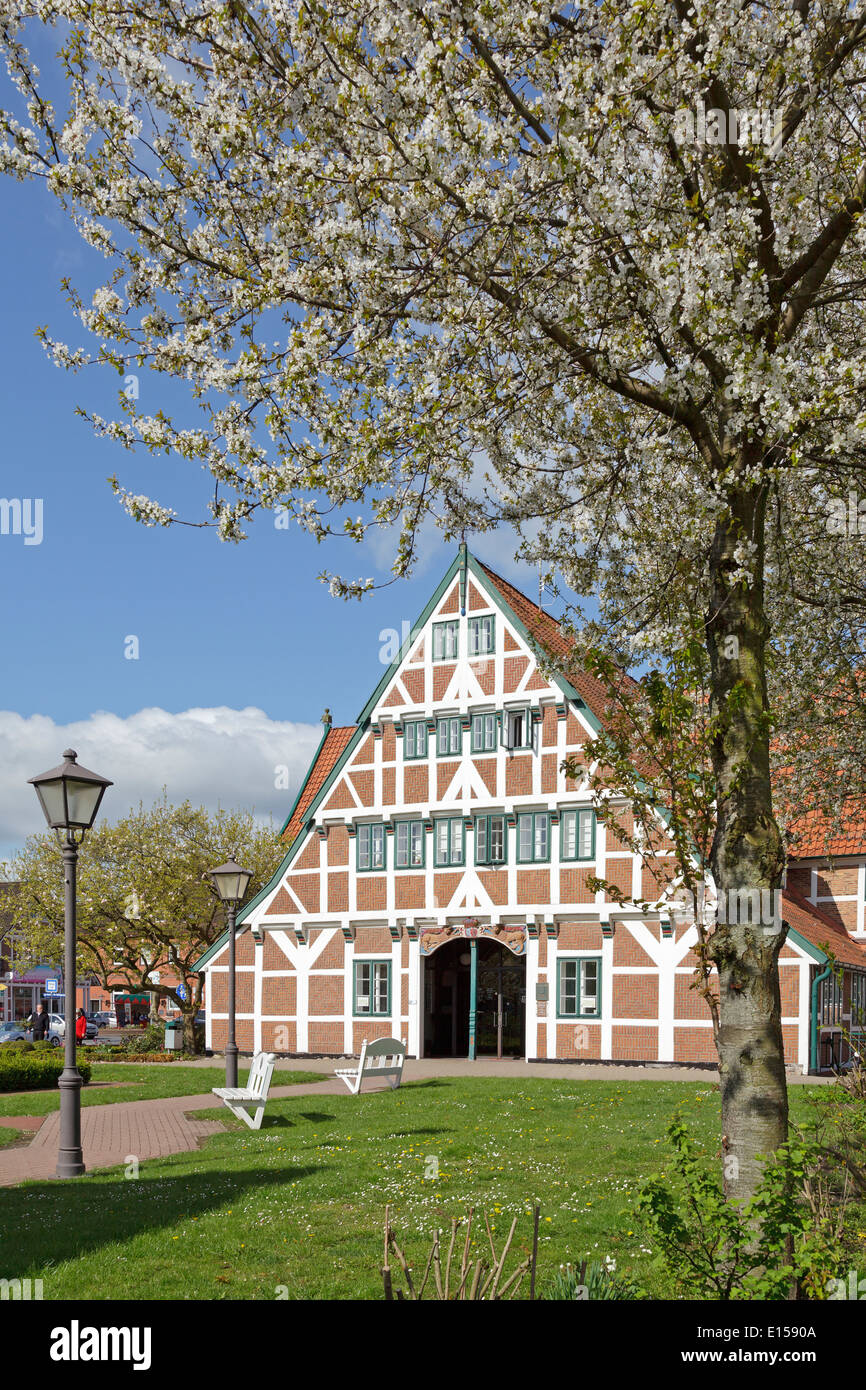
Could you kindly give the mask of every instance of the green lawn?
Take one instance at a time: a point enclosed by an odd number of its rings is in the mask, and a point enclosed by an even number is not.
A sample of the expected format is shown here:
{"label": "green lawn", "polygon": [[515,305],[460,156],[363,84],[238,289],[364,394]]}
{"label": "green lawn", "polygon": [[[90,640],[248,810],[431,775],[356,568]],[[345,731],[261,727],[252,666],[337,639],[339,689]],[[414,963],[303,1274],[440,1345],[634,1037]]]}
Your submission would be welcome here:
{"label": "green lawn", "polygon": [[[225,1085],[225,1067],[198,1068],[172,1062],[145,1064],[119,1063],[99,1063],[93,1065],[90,1084],[82,1088],[82,1104],[86,1106],[184,1095],[207,1094],[213,1087]],[[43,1115],[59,1108],[59,1090],[50,1090],[0,1094],[0,1116],[29,1115]],[[328,1080],[324,1073],[280,1071],[274,1073],[273,1086]],[[243,1084],[246,1072],[242,1065],[239,1081]]]}
{"label": "green lawn", "polygon": [[[382,1219],[388,1202],[410,1262],[417,1264],[428,1247],[428,1234],[474,1203],[492,1212],[498,1237],[520,1212],[522,1244],[529,1238],[531,1203],[538,1198],[543,1211],[538,1274],[543,1286],[562,1262],[611,1255],[622,1272],[631,1272],[658,1298],[671,1292],[651,1263],[647,1240],[632,1215],[639,1180],[664,1170],[669,1158],[664,1127],[680,1106],[694,1132],[715,1150],[719,1129],[719,1094],[713,1084],[444,1078],[405,1084],[400,1090],[363,1096],[302,1096],[270,1102],[261,1132],[252,1132],[221,1109],[215,1112],[231,1129],[208,1140],[201,1150],[143,1163],[138,1180],[126,1180],[121,1169],[66,1182],[39,1182],[0,1190],[4,1277],[42,1277],[45,1298],[274,1299],[280,1287],[292,1298],[381,1298]],[[795,1117],[805,1104],[807,1087],[790,1092]],[[209,1072],[197,1071],[199,1091],[211,1084]],[[175,1066],[157,1069],[167,1082]]]}

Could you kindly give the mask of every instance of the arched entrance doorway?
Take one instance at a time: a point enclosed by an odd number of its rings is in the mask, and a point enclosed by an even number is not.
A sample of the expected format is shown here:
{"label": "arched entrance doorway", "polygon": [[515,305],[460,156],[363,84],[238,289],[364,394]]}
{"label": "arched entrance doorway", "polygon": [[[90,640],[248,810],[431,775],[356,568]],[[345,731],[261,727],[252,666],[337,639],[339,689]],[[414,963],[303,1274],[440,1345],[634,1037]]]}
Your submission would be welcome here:
{"label": "arched entrance doorway", "polygon": [[[473,941],[463,938],[453,939],[436,948],[424,961],[424,1056],[463,1057],[471,1056],[472,1025],[474,1020],[474,1051],[476,1056],[504,1057],[525,1055],[526,959],[494,940],[483,937]],[[472,995],[472,949],[476,952],[474,1002]]]}

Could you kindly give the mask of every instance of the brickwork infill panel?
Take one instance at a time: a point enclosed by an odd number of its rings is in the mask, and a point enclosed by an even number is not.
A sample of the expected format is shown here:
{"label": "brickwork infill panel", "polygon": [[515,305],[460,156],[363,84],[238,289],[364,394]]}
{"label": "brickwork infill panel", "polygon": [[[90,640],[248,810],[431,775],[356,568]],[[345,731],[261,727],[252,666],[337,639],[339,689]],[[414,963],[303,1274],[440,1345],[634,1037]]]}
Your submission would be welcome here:
{"label": "brickwork infill panel", "polygon": [[356,880],[357,904],[358,911],[384,911],[386,906],[386,898],[387,888],[384,873],[369,873],[359,874]]}
{"label": "brickwork infill panel", "polygon": [[621,1026],[612,1026],[612,1039],[611,1050],[613,1060],[658,1060],[658,1026],[647,1027]]}
{"label": "brickwork infill panel", "polygon": [[[674,995],[674,1016],[676,1020],[696,1020],[703,1021],[711,1019],[709,1004],[693,985],[697,977],[695,973],[683,974],[678,973],[675,978]],[[717,984],[713,991],[718,998]]]}
{"label": "brickwork infill panel", "polygon": [[600,921],[590,921],[587,922],[564,923],[560,925],[558,943],[559,951],[588,950],[596,950],[601,951],[603,939]]}
{"label": "brickwork infill panel", "polygon": [[392,942],[389,929],[381,927],[358,927],[354,944],[354,955],[360,957],[373,954],[380,955],[391,952]]}
{"label": "brickwork infill panel", "polygon": [[296,1024],[292,1022],[276,1022],[267,1020],[262,1022],[261,1034],[263,1050],[277,1053],[292,1054],[297,1052],[297,1039]]}
{"label": "brickwork infill panel", "polygon": [[[655,962],[636,938],[625,922],[617,922],[614,933],[613,960],[614,966],[654,966]],[[659,929],[656,923],[648,922],[640,925],[658,939]]]}
{"label": "brickwork infill panel", "polygon": [[428,767],[424,766],[415,767],[408,763],[404,770],[404,802],[408,805],[422,803],[428,801],[429,788]]}
{"label": "brickwork infill panel", "polygon": [[[701,1029],[685,1027],[674,1027],[674,1060],[678,1062],[718,1062],[718,1056],[714,1043],[711,1028]],[[663,1061],[669,1060],[663,1057]]]}
{"label": "brickwork infill panel", "polygon": [[601,1025],[581,1020],[575,1020],[571,1022],[558,1022],[556,1028],[556,1058],[562,1058],[584,1060],[601,1060]]}
{"label": "brickwork infill panel", "polygon": [[279,1018],[295,1017],[297,1005],[296,978],[294,974],[281,976],[264,976],[262,982],[262,1016],[273,1016]]}
{"label": "brickwork infill panel", "polygon": [[320,874],[308,875],[290,874],[287,880],[293,892],[307,912],[316,913],[320,911]]}
{"label": "brickwork infill panel", "polygon": [[[342,968],[344,963],[345,942],[341,931],[337,930],[332,933],[330,940],[317,957],[313,969],[313,970]],[[311,946],[319,944],[325,932],[313,932],[311,936]]]}
{"label": "brickwork infill panel", "polygon": [[329,866],[341,866],[348,865],[349,859],[349,838],[347,826],[331,826],[328,831],[327,842],[327,861]]}
{"label": "brickwork infill panel", "polygon": [[595,903],[595,893],[588,888],[586,881],[589,875],[596,873],[595,865],[587,867],[560,870],[560,901],[564,903]]}
{"label": "brickwork infill panel", "polygon": [[550,871],[546,869],[534,869],[530,870],[518,870],[516,877],[516,889],[517,903],[521,905],[537,904],[542,905],[548,904],[550,900]]}
{"label": "brickwork infill panel", "polygon": [[422,872],[414,875],[399,875],[395,877],[395,906],[397,910],[408,909],[423,909],[426,904],[426,891],[425,878]]}
{"label": "brickwork infill panel", "polygon": [[505,868],[498,870],[478,870],[478,877],[485,891],[489,896],[492,904],[496,906],[505,906],[508,901],[508,886]]}
{"label": "brickwork infill panel", "polygon": [[347,774],[351,780],[362,806],[369,807],[373,805],[374,799],[374,771],[367,769],[362,770],[353,770]]}
{"label": "brickwork infill panel", "polygon": [[341,976],[319,975],[311,972],[309,979],[309,1012],[311,1016],[331,1014],[343,1017],[345,1002],[344,981]]}
{"label": "brickwork infill panel", "polygon": [[614,1018],[629,1019],[658,1019],[659,999],[659,986],[658,977],[654,975],[628,975],[614,974],[612,978],[612,1013]]}
{"label": "brickwork infill panel", "polygon": [[342,1020],[333,1023],[310,1021],[308,1025],[309,1050],[310,1054],[342,1055],[344,1051],[344,1026]]}
{"label": "brickwork infill panel", "polygon": [[345,913],[349,907],[349,877],[348,872],[331,872],[327,879],[327,900],[329,913]]}
{"label": "brickwork infill panel", "polygon": [[299,870],[316,869],[320,868],[320,843],[319,836],[314,833],[309,835],[307,843],[294,863],[292,867]]}
{"label": "brickwork infill panel", "polygon": [[506,796],[510,797],[528,795],[532,794],[533,764],[532,754],[520,756],[510,756],[506,763]]}

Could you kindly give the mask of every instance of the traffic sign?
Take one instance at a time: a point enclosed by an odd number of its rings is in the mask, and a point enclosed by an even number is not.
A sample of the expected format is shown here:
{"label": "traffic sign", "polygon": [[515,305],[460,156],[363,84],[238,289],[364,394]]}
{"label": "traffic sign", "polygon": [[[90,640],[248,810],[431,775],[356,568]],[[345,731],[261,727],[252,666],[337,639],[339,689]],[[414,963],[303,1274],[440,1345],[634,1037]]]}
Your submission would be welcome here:
{"label": "traffic sign", "polygon": [[59,991],[59,980],[55,978],[47,978],[44,983],[44,992],[49,995],[56,995]]}

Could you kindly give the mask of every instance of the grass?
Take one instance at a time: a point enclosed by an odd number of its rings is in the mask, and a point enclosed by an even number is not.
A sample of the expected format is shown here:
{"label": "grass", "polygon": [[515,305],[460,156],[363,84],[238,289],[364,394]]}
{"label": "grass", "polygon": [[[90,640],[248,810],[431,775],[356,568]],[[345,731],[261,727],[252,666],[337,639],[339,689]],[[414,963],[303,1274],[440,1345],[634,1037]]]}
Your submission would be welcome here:
{"label": "grass", "polygon": [[[308,1096],[270,1101],[261,1132],[252,1132],[222,1109],[213,1112],[230,1128],[208,1140],[200,1150],[142,1163],[138,1180],[126,1180],[121,1168],[66,1182],[37,1182],[0,1190],[0,1270],[4,1277],[42,1277],[45,1299],[80,1298],[108,1299],[380,1299],[383,1214],[389,1202],[400,1243],[415,1263],[428,1251],[431,1232],[473,1204],[490,1212],[499,1238],[506,1232],[514,1213],[521,1214],[520,1245],[525,1249],[531,1230],[531,1204],[541,1201],[540,1286],[551,1281],[560,1263],[610,1255],[656,1298],[672,1294],[632,1213],[641,1179],[664,1170],[669,1157],[664,1129],[680,1108],[694,1134],[717,1152],[720,1098],[714,1084],[487,1078],[442,1078],[404,1084],[402,1089],[364,1096]],[[809,1087],[791,1090],[792,1114],[802,1113]]]}
{"label": "grass", "polygon": [[4,1126],[0,1126],[0,1149],[13,1145],[24,1137],[24,1132],[14,1128]]}
{"label": "grass", "polygon": [[[173,1062],[159,1064],[99,1063],[93,1064],[91,1081],[81,1092],[83,1106],[208,1093],[213,1087],[225,1084],[225,1067],[191,1067]],[[0,1116],[45,1115],[59,1108],[59,1091],[53,1090],[0,1094]],[[288,1085],[329,1079],[323,1074],[280,1070],[274,1073],[273,1086]]]}

